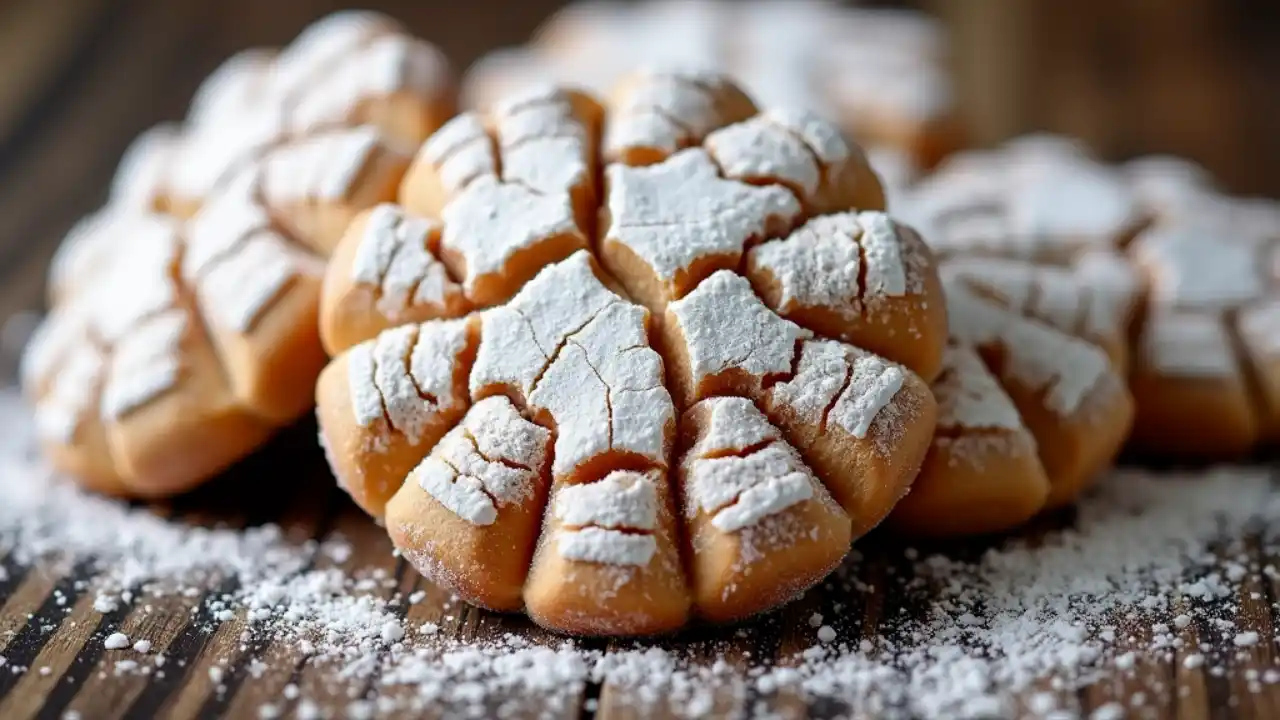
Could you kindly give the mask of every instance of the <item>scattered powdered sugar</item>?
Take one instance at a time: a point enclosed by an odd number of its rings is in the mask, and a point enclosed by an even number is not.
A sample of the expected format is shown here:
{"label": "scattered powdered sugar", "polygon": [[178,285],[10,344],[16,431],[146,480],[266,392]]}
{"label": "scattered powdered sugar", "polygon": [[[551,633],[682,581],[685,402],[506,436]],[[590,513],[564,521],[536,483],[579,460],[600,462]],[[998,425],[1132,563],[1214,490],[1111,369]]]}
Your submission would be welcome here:
{"label": "scattered powdered sugar", "polygon": [[[228,623],[242,623],[250,678],[271,659],[255,648],[287,647],[326,672],[322,686],[291,684],[260,715],[382,717],[428,710],[462,717],[573,713],[598,684],[609,684],[595,706],[619,702],[639,712],[701,717],[734,706],[742,716],[770,716],[774,693],[800,694],[833,708],[833,714],[895,718],[1003,717],[1025,712],[1037,717],[1121,717],[1144,697],[1169,698],[1204,674],[1250,676],[1246,693],[1280,682],[1280,670],[1239,664],[1272,637],[1243,610],[1254,576],[1280,576],[1270,559],[1280,547],[1280,496],[1266,470],[1242,468],[1160,476],[1145,471],[1119,471],[1082,502],[1070,526],[987,545],[984,552],[902,548],[883,538],[852,558],[827,584],[820,616],[804,611],[794,624],[784,614],[760,621],[765,628],[776,623],[792,648],[776,659],[722,652],[733,629],[706,631],[647,644],[616,643],[607,650],[537,634],[491,634],[479,639],[439,624],[407,619],[398,606],[421,602],[423,596],[385,599],[368,593],[392,582],[383,570],[311,566],[313,558],[351,558],[350,546],[341,541],[293,543],[272,525],[239,530],[198,527],[86,494],[53,475],[34,454],[28,415],[13,392],[0,397],[0,548],[10,569],[43,561],[53,568],[93,567],[97,576],[85,590],[96,612],[137,611],[168,598],[205,596],[191,619],[207,634]],[[1074,690],[1118,674],[1146,684],[1126,697],[1083,712]],[[134,656],[113,661],[117,674],[166,669],[174,658]],[[886,603],[876,631],[863,630],[862,602],[886,593],[907,601]],[[121,633],[97,638],[107,649],[152,651]],[[233,658],[214,659],[209,676],[218,685],[231,676]],[[361,699],[333,701],[349,688],[370,688]],[[1136,674],[1150,661],[1179,673]],[[0,659],[3,672],[43,671]],[[737,446],[752,434],[717,433]],[[214,583],[230,589],[208,593]]]}

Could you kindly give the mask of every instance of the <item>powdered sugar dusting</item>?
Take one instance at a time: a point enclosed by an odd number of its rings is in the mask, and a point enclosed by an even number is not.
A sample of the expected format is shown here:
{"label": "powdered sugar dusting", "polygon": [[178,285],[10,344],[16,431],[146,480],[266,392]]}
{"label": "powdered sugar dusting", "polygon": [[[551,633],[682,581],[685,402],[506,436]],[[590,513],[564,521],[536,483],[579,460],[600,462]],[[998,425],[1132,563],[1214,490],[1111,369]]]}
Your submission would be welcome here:
{"label": "powdered sugar dusting", "polygon": [[645,474],[627,471],[614,471],[601,480],[589,484],[561,486],[556,492],[552,504],[552,513],[562,526],[556,530],[555,540],[558,553],[566,559],[603,564],[646,566],[657,551],[657,542],[652,533],[657,527],[659,497],[653,480]]}
{"label": "powdered sugar dusting", "polygon": [[357,249],[352,268],[351,280],[378,288],[379,294],[376,305],[380,313],[392,317],[412,306],[427,305],[443,309],[449,298],[460,291],[448,276],[443,264],[429,251],[430,237],[439,231],[439,225],[431,220],[408,216],[399,206],[385,203],[374,208],[369,215],[366,227]]}
{"label": "powdered sugar dusting", "polygon": [[816,480],[795,451],[779,438],[778,432],[748,399],[716,397],[701,401],[700,406],[707,408],[708,419],[701,438],[690,450],[684,466],[687,499],[686,514],[691,516],[700,511],[712,516],[711,523],[722,532],[735,532],[756,524],[760,520],[813,497]]}
{"label": "powdered sugar dusting", "polygon": [[637,168],[614,164],[607,169],[609,190],[608,209],[612,224],[605,242],[618,242],[628,247],[647,264],[663,283],[670,284],[679,272],[689,270],[695,261],[711,256],[739,257],[750,239],[764,239],[770,226],[780,221],[788,224],[800,214],[801,209],[794,195],[778,186],[758,187],[719,177],[716,165],[703,149],[681,151],[659,165]]}
{"label": "powdered sugar dusting", "polygon": [[[379,570],[308,567],[312,559],[351,548],[342,541],[290,543],[274,525],[240,530],[195,527],[84,493],[49,472],[31,446],[29,420],[15,394],[0,397],[0,547],[20,566],[48,557],[61,565],[86,564],[100,573],[88,590],[100,612],[178,597],[217,578],[235,578],[234,590],[210,595],[191,616],[200,634],[240,620],[252,641],[244,661],[251,664],[261,647],[286,647],[322,673],[325,697],[313,697],[307,685],[284,688],[282,703],[295,702],[298,715],[319,714],[322,703],[348,685],[370,694],[343,712],[382,715],[428,711],[480,716],[518,700],[563,712],[575,707],[585,686],[598,681],[631,708],[688,717],[707,714],[724,698],[743,701],[746,716],[765,716],[777,709],[766,701],[777,690],[839,707],[838,712],[896,718],[990,717],[1016,714],[1029,706],[1038,713],[1080,716],[1073,691],[1131,668],[1134,655],[1180,671],[1143,690],[1149,697],[1168,697],[1204,674],[1242,673],[1235,657],[1270,640],[1269,632],[1240,616],[1235,598],[1247,597],[1248,576],[1276,574],[1267,561],[1277,545],[1270,529],[1280,525],[1280,499],[1265,470],[1241,468],[1172,475],[1120,470],[1081,503],[1072,527],[1050,530],[1031,541],[1005,540],[967,561],[935,550],[905,550],[895,545],[869,546],[828,582],[824,601],[841,602],[813,628],[803,620],[783,630],[803,647],[776,660],[755,657],[721,662],[720,630],[713,645],[677,638],[654,645],[596,650],[563,640],[520,635],[455,636],[435,618],[400,614],[405,598],[383,599],[368,592],[391,580]],[[890,604],[875,630],[863,632],[853,602],[885,593],[934,599],[922,613],[915,603]],[[1280,679],[1270,668],[1252,682],[1260,689]],[[889,559],[896,571],[883,576],[871,558]]]}
{"label": "powdered sugar dusting", "polygon": [[181,366],[179,351],[181,341],[188,330],[188,318],[184,310],[174,309],[155,316],[137,327],[116,346],[110,360],[108,376],[102,391],[102,416],[107,419],[117,419],[175,387],[178,383]]}
{"label": "powdered sugar dusting", "polygon": [[808,331],[793,323],[777,316],[760,301],[745,278],[728,271],[718,271],[683,299],[671,304],[669,311],[675,317],[687,347],[693,384],[697,386],[707,378],[732,370],[740,371],[759,382],[769,376],[789,376],[798,340],[811,336]]}
{"label": "powdered sugar dusting", "polygon": [[980,347],[987,345],[998,346],[1005,355],[1005,373],[1033,388],[1045,390],[1045,406],[1059,415],[1068,416],[1076,412],[1088,397],[1099,388],[1108,387],[1103,383],[1109,372],[1109,364],[1105,355],[1097,347],[1063,334],[1035,321],[1026,319],[954,283],[948,283],[947,292],[952,333],[958,340]]}
{"label": "powdered sugar dusting", "polygon": [[1146,318],[1138,343],[1138,354],[1157,371],[1175,377],[1191,377],[1230,378],[1238,376],[1239,372],[1231,340],[1223,320],[1214,314],[1187,313],[1155,311]]}
{"label": "powdered sugar dusting", "polygon": [[938,428],[943,429],[980,429],[984,428],[1018,430],[1024,427],[1019,414],[1010,399],[987,369],[978,355],[971,347],[952,342],[944,350],[942,372],[932,387],[938,402]]}

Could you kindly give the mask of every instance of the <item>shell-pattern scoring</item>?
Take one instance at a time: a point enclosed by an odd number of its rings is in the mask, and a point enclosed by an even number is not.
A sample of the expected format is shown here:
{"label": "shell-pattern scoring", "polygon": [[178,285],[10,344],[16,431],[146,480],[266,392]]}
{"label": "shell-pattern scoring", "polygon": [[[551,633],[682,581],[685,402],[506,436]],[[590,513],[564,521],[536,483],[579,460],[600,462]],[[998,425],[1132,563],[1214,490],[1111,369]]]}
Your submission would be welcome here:
{"label": "shell-pattern scoring", "polygon": [[364,509],[382,518],[396,546],[415,567],[472,603],[503,611],[525,610],[537,623],[566,633],[628,635],[672,631],[694,616],[718,622],[743,618],[786,601],[825,576],[845,556],[850,542],[880,522],[909,488],[934,433],[935,403],[926,383],[939,373],[947,324],[940,280],[921,237],[882,212],[883,195],[861,152],[831,124],[808,112],[759,109],[734,83],[716,74],[653,71],[620,82],[603,107],[585,94],[551,87],[527,91],[450,121],[424,144],[401,185],[399,203],[376,206],[354,222],[336,250],[324,281],[321,333],[334,357],[316,387],[322,439],[339,482]]}
{"label": "shell-pattern scoring", "polygon": [[1276,290],[1277,249],[1280,245],[1280,204],[1270,200],[1230,198],[1217,191],[1203,169],[1171,158],[1142,158],[1121,169],[1106,167],[1066,140],[1032,136],[995,151],[960,156],[910,193],[904,215],[924,230],[936,253],[944,257],[942,274],[1066,332],[1100,345],[1127,379],[1137,409],[1130,442],[1139,452],[1163,458],[1228,459],[1275,439],[1280,423],[1277,329],[1280,325],[1280,297]]}
{"label": "shell-pattern scoring", "polygon": [[[193,101],[190,118],[183,128],[158,128],[141,137],[121,162],[108,205],[73,228],[58,251],[50,273],[51,311],[27,347],[21,368],[23,388],[33,405],[41,439],[55,463],[95,489],[119,495],[153,497],[185,491],[252,451],[276,429],[304,414],[313,404],[315,379],[327,360],[316,330],[324,259],[356,212],[392,197],[411,157],[400,145],[421,140],[432,128],[448,89],[436,50],[403,33],[391,20],[369,13],[341,13],[318,22],[278,54],[257,51],[233,58],[208,80]],[[279,132],[246,142],[268,119]]]}
{"label": "shell-pattern scoring", "polygon": [[566,83],[604,94],[634,67],[679,67],[722,70],[741,80],[748,91],[766,105],[807,108],[839,122],[867,148],[891,148],[914,167],[928,168],[964,142],[946,67],[947,48],[942,28],[928,16],[913,11],[846,7],[827,0],[699,0],[687,3],[664,0],[624,3],[578,0],[547,20],[526,45],[500,49],[483,57],[470,67],[461,85],[465,104],[483,108],[510,94],[544,82]]}

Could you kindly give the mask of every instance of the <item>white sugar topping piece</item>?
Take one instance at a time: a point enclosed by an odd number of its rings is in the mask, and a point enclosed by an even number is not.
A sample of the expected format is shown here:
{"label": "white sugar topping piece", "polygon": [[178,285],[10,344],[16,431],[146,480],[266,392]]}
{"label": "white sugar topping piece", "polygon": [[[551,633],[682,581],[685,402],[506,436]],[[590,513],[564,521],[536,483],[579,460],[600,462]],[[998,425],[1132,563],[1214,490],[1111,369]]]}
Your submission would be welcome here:
{"label": "white sugar topping piece", "polygon": [[739,370],[756,379],[791,374],[797,341],[810,336],[808,331],[772,312],[757,297],[746,279],[729,271],[717,271],[684,298],[671,304],[668,309],[675,317],[686,343],[693,383],[697,385],[706,378],[731,370]]}
{"label": "white sugar topping piece", "polygon": [[1215,315],[1163,311],[1157,310],[1146,317],[1138,344],[1138,353],[1156,372],[1176,377],[1232,378],[1239,373],[1233,346],[1223,319]]}
{"label": "white sugar topping piece", "polygon": [[129,233],[113,237],[114,249],[110,256],[101,258],[104,265],[89,284],[75,297],[75,307],[86,314],[95,333],[101,341],[111,345],[142,320],[174,306],[177,301],[177,290],[174,280],[178,250],[177,226],[170,222],[145,220],[127,226]]}
{"label": "white sugar topping piece", "polygon": [[560,556],[568,560],[620,566],[647,566],[657,551],[657,541],[653,535],[628,533],[596,527],[587,527],[570,532],[562,531],[556,535],[556,548]]}
{"label": "white sugar topping piece", "polygon": [[1020,430],[1024,427],[1019,414],[1011,400],[985,366],[976,352],[971,347],[950,342],[944,350],[942,372],[931,388],[938,402],[938,428],[943,429],[991,429]]}
{"label": "white sugar topping piece", "polygon": [[243,175],[222,192],[207,202],[185,228],[185,242],[182,260],[182,275],[189,282],[196,282],[213,265],[232,252],[254,232],[271,230],[273,224],[266,210],[253,199],[251,176]]}
{"label": "white sugar topping piece", "polygon": [[448,296],[458,291],[443,265],[430,251],[430,236],[439,230],[439,225],[428,219],[409,216],[397,205],[383,203],[372,210],[356,253],[352,269],[352,281],[378,287],[380,294],[376,302],[377,309],[386,316],[394,316],[412,306],[425,305],[444,306]]}
{"label": "white sugar topping piece", "polygon": [[[690,450],[686,466],[686,491],[689,503],[685,511],[691,515],[701,511],[712,515],[712,525],[724,532],[735,532],[810,498],[814,495],[813,478],[795,451],[778,438],[778,432],[750,402],[742,398],[711,398],[702,402],[711,408],[702,438]],[[756,448],[749,454],[738,454],[749,448]]]}
{"label": "white sugar topping piece", "polygon": [[785,239],[771,241],[751,249],[751,267],[766,270],[779,287],[780,295],[778,309],[785,313],[803,307],[823,307],[844,308],[855,313],[860,310],[860,291],[859,282],[862,260],[857,239],[861,229],[854,213],[816,216]]}
{"label": "white sugar topping piece", "polygon": [[181,369],[180,344],[189,327],[185,311],[174,309],[153,317],[130,331],[116,346],[110,359],[107,379],[102,392],[101,412],[104,419],[115,420],[140,407],[176,387]]}
{"label": "white sugar topping piece", "polygon": [[865,259],[866,273],[864,293],[868,296],[903,296],[908,292],[907,277],[900,241],[893,223],[885,213],[877,211],[864,211],[857,214],[858,222],[863,230],[860,241]]}
{"label": "white sugar topping piece", "polygon": [[702,401],[696,405],[709,409],[708,418],[702,437],[689,452],[691,456],[706,456],[719,452],[737,452],[778,439],[781,434],[748,399],[735,397],[714,397]]}
{"label": "white sugar topping piece", "polygon": [[249,104],[260,98],[267,91],[266,80],[275,55],[273,51],[260,48],[251,48],[232,55],[207,76],[194,93],[187,112],[187,122],[193,125],[208,125],[225,120],[248,110]]}
{"label": "white sugar topping piece", "polygon": [[777,186],[759,187],[720,178],[715,164],[702,149],[690,149],[676,154],[659,165],[640,168],[613,165],[608,168],[609,184],[608,210],[613,222],[606,242],[619,242],[627,246],[649,265],[663,282],[670,283],[679,271],[686,270],[699,258],[717,255],[738,256],[750,238],[764,238],[770,226],[780,220],[789,223],[801,213],[799,203],[789,191]]}
{"label": "white sugar topping piece", "polygon": [[418,326],[408,325],[385,330],[377,336],[373,350],[374,364],[374,383],[381,398],[387,417],[392,427],[405,435],[410,442],[416,444],[421,437],[430,419],[430,405],[420,394],[409,372],[409,359],[418,334]]}
{"label": "white sugar topping piece", "polygon": [[269,104],[252,112],[237,112],[217,121],[188,127],[183,139],[180,156],[173,164],[168,180],[170,193],[184,199],[201,200],[212,194],[251,161],[257,160],[270,148],[281,142],[285,136],[284,116],[279,105]]}
{"label": "white sugar topping piece", "polygon": [[484,177],[473,182],[445,207],[443,214],[444,227],[441,242],[442,249],[457,253],[463,258],[465,267],[464,287],[468,293],[473,292],[478,279],[484,276],[502,272],[519,252],[529,250],[550,238],[563,235],[582,235],[576,225],[569,195],[544,195],[533,192],[522,185],[502,183],[491,177]]}
{"label": "white sugar topping piece", "polygon": [[812,110],[793,107],[775,107],[768,108],[763,114],[765,118],[799,136],[822,165],[828,168],[838,166],[849,160],[856,150],[846,139],[838,126]]}
{"label": "white sugar topping piece", "polygon": [[472,475],[462,475],[450,464],[435,454],[424,459],[411,473],[409,480],[416,480],[420,488],[456,515],[474,525],[485,526],[493,524],[497,518],[497,509],[492,498],[486,493],[482,480]]}
{"label": "white sugar topping piece", "polygon": [[557,435],[553,471],[558,477],[573,471],[577,466],[609,450],[638,455],[654,466],[666,466],[666,436],[674,421],[674,406],[663,384],[663,368],[660,356],[646,344],[645,309],[620,300],[605,307],[580,330],[566,337],[561,349],[529,395],[530,405],[548,410],[556,421]]}
{"label": "white sugar topping piece", "polygon": [[272,90],[287,96],[304,90],[306,84],[334,70],[343,59],[378,36],[399,30],[398,24],[390,18],[377,12],[360,10],[346,10],[330,14],[306,27],[280,54],[272,69]]}
{"label": "white sugar topping piece", "polygon": [[269,206],[309,200],[334,201],[345,199],[352,190],[361,172],[379,149],[386,149],[378,130],[370,125],[337,130],[311,136],[283,145],[269,153],[257,168],[261,178],[261,189]]}
{"label": "white sugar topping piece", "polygon": [[1100,387],[1109,373],[1109,363],[1104,353],[1095,346],[1062,333],[1044,324],[1021,316],[954,283],[947,283],[948,308],[952,334],[957,340],[980,347],[991,345],[999,347],[1006,358],[1004,373],[1034,389],[1043,391],[1046,408],[1064,417],[1074,414],[1093,391]]}
{"label": "white sugar topping piece", "polygon": [[656,539],[652,532],[658,528],[659,496],[653,479],[644,474],[628,471],[615,471],[598,481],[584,485],[565,485],[556,490],[551,511],[562,526],[556,533],[556,548],[560,556],[570,560],[617,565],[646,566],[658,549]]}
{"label": "white sugar topping piece", "polygon": [[234,251],[205,274],[199,287],[203,307],[210,318],[225,328],[243,333],[252,331],[256,323],[298,275],[301,269],[294,251],[273,233],[261,232],[251,236]]}
{"label": "white sugar topping piece", "polygon": [[714,97],[708,88],[683,77],[668,73],[653,73],[639,77],[612,110],[612,115],[605,132],[604,147],[607,154],[615,156],[632,148],[653,148],[670,151],[699,141],[719,124],[720,118]]}
{"label": "white sugar topping piece", "polygon": [[1218,237],[1214,227],[1186,224],[1153,231],[1144,235],[1135,245],[1133,252],[1136,260],[1150,269],[1152,302],[1165,306],[1188,309],[1224,310],[1261,297],[1267,290],[1260,244],[1245,240]]}
{"label": "white sugar topping piece", "polygon": [[1034,240],[1040,238],[1046,243],[1072,241],[1105,246],[1113,244],[1138,218],[1136,202],[1125,183],[1114,172],[1087,158],[1076,155],[1073,159],[1016,166],[1008,185],[1012,229],[1016,234]]}
{"label": "white sugar topping piece", "polygon": [[377,341],[372,339],[352,347],[348,352],[348,385],[352,401],[354,419],[359,427],[370,427],[377,421],[386,417],[382,399],[374,380],[376,365],[374,358],[374,348]]}
{"label": "white sugar topping piece", "polygon": [[467,325],[465,320],[430,322],[391,329],[350,349],[348,357],[348,385],[356,422],[361,427],[369,427],[384,416],[394,428],[404,433],[414,442],[435,413],[456,407],[468,399],[454,397],[454,382],[461,356],[467,345]]}
{"label": "white sugar topping piece", "polygon": [[464,113],[447,122],[428,139],[421,149],[422,156],[436,169],[446,192],[452,194],[461,190],[478,177],[495,175],[499,167],[493,142],[481,118],[476,113]]}
{"label": "white sugar topping piece", "polygon": [[565,528],[579,528],[589,526],[614,529],[643,530],[651,531],[657,529],[658,507],[659,499],[652,480],[644,474],[627,471],[613,471],[599,481],[580,485],[565,485],[557,491],[553,507],[554,516]]}
{"label": "white sugar topping piece", "polygon": [[821,169],[811,150],[796,134],[771,122],[764,116],[757,117],[716,130],[706,137],[705,147],[720,167],[725,177],[743,180],[765,178],[778,181],[799,190],[802,197],[809,198],[817,193],[821,180]]}
{"label": "white sugar topping piece", "polygon": [[620,300],[594,276],[589,254],[579,251],[565,260],[545,268],[505,305],[488,310],[482,316],[482,341],[471,378],[472,393],[490,384],[509,384],[527,395],[568,336],[583,327],[605,307]]}
{"label": "white sugar topping piece", "polygon": [[587,162],[594,152],[588,145],[587,130],[574,115],[574,108],[568,96],[556,86],[544,86],[512,97],[495,109],[496,138],[502,150],[502,175],[506,182],[519,183],[538,193],[560,195],[592,181],[592,169]]}
{"label": "white sugar topping piece", "polygon": [[549,431],[521,417],[509,400],[502,396],[483,399],[469,410],[461,425],[452,429],[414,472],[420,487],[453,512],[472,524],[487,525],[496,521],[501,506],[524,503],[531,499],[545,465]]}
{"label": "white sugar topping piece", "polygon": [[794,376],[788,380],[773,385],[770,392],[773,402],[787,407],[801,422],[815,426],[826,426],[828,409],[834,406],[839,393],[844,389],[850,374],[851,348],[843,343],[833,341],[812,340],[803,342]]}
{"label": "white sugar topping piece", "polygon": [[892,404],[895,397],[904,384],[905,376],[902,368],[873,355],[855,351],[855,357],[846,389],[839,397],[829,413],[828,422],[834,423],[859,439],[866,437],[880,412]]}

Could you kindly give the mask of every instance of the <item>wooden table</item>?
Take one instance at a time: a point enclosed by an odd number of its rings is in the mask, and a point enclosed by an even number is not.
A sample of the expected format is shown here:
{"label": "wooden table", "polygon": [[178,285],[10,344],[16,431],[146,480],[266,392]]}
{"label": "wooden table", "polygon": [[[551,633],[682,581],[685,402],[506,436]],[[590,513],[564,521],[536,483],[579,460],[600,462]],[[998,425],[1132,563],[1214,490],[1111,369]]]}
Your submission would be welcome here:
{"label": "wooden table", "polygon": [[[196,83],[226,55],[249,44],[280,44],[333,3],[315,0],[268,3],[257,0],[221,0],[217,3],[162,0],[12,0],[0,3],[0,318],[41,305],[44,271],[59,238],[79,216],[99,205],[119,154],[134,135],[157,120],[179,118]],[[209,634],[188,610],[200,597],[163,604],[144,616],[129,607],[99,615],[79,569],[22,568],[7,560],[0,578],[0,651],[11,665],[48,668],[48,672],[0,673],[0,718],[56,718],[71,710],[85,717],[255,717],[259,705],[277,699],[288,681],[324,688],[326,682],[285,652],[258,678],[251,677],[235,621]],[[277,521],[297,540],[341,534],[355,547],[344,568],[383,568],[396,583],[387,593],[430,588],[413,570],[392,556],[388,538],[334,489],[314,445],[314,427],[290,431],[260,455],[200,491],[154,509],[181,521],[243,525]],[[519,41],[542,13],[548,2],[488,3],[503,12],[476,12],[477,0],[464,3],[400,3],[396,12],[442,44],[460,62],[467,62],[488,45]],[[1271,666],[1273,612],[1264,604],[1257,621],[1267,651],[1233,667],[1229,677],[1191,677],[1189,694],[1151,698],[1158,718],[1276,717],[1280,710],[1280,685],[1256,694],[1241,691],[1245,672]],[[745,633],[707,631],[671,642],[740,658],[765,659],[790,655],[814,642],[809,617],[832,601],[817,591]],[[116,628],[151,637],[171,661],[164,679],[98,674],[107,667],[101,637]],[[431,591],[425,601],[405,610],[410,620],[439,620],[443,632],[480,639],[508,631],[538,633],[525,621],[468,609],[444,610],[442,593]],[[758,701],[786,717],[837,715],[842,709],[829,703],[808,705],[792,696],[732,700],[716,710],[730,713]],[[877,592],[845,624],[854,633],[873,637],[885,610],[908,601]],[[1100,683],[1077,693],[1085,712],[1140,689],[1131,679]],[[634,717],[623,693],[589,684],[579,703],[594,699],[602,718]],[[866,546],[865,572],[873,576],[902,556],[902,548],[883,540]],[[222,692],[216,692],[208,668],[228,657]],[[342,707],[342,688],[328,688],[334,709]],[[278,485],[254,482],[264,476],[294,478]],[[1173,678],[1174,668],[1156,663],[1153,672]],[[450,23],[448,33],[431,34],[432,23]],[[463,18],[486,17],[483,28]],[[578,705],[562,715],[579,716]],[[243,497],[254,497],[248,512]]]}

